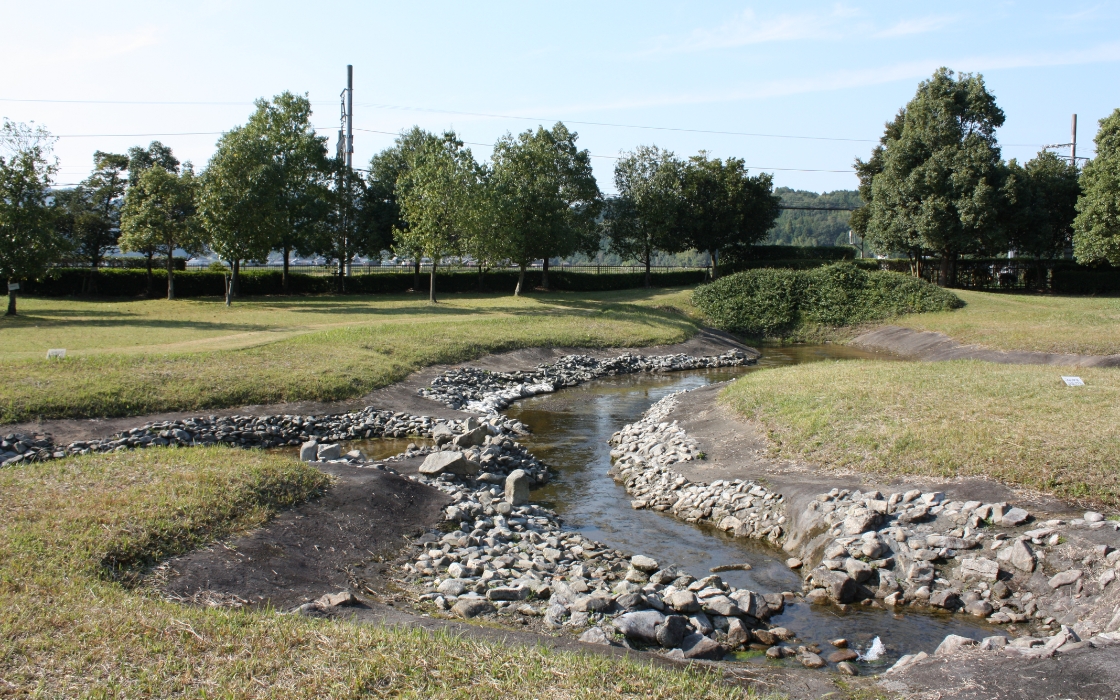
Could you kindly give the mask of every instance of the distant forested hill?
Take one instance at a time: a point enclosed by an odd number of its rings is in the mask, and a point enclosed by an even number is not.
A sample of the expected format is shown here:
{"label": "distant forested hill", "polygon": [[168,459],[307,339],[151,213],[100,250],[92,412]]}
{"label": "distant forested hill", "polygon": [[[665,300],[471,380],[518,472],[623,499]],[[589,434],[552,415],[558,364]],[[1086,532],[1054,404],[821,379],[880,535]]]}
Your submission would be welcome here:
{"label": "distant forested hill", "polygon": [[[848,244],[848,223],[850,212],[844,211],[834,212],[784,210],[766,240],[767,244],[807,246]],[[841,206],[858,207],[862,204],[857,191],[839,190],[822,194],[780,187],[775,189],[775,194],[781,196],[783,204],[789,206]]]}

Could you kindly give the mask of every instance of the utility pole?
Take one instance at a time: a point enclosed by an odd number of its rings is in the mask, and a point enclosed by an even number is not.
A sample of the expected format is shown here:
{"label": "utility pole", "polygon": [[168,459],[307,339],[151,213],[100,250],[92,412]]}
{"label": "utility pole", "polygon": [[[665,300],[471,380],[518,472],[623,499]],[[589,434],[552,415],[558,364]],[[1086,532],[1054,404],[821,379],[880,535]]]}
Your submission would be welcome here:
{"label": "utility pole", "polygon": [[346,216],[349,206],[349,178],[352,172],[353,146],[353,65],[347,65],[347,86],[340,95],[341,101],[341,123],[336,154],[341,166],[339,176],[339,185],[343,210],[341,218],[344,234],[340,262],[339,275],[351,276],[352,264],[348,238],[348,221]]}
{"label": "utility pole", "polygon": [[1076,152],[1077,140],[1077,114],[1072,114],[1071,133],[1071,165],[1076,166],[1076,162],[1077,156]]}

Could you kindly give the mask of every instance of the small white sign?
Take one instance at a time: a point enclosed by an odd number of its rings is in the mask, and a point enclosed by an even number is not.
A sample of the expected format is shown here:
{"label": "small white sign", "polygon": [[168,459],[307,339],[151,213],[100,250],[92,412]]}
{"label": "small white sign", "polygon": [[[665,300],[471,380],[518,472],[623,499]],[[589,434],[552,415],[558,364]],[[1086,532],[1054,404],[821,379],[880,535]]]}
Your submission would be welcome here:
{"label": "small white sign", "polygon": [[1080,377],[1074,376],[1061,376],[1062,380],[1064,381],[1067,386],[1083,386],[1085,385],[1083,381]]}
{"label": "small white sign", "polygon": [[61,359],[66,357],[66,349],[49,349],[47,353],[47,359]]}
{"label": "small white sign", "polygon": [[9,283],[8,285],[8,289],[10,292],[13,291],[17,291],[21,288],[19,283]]}

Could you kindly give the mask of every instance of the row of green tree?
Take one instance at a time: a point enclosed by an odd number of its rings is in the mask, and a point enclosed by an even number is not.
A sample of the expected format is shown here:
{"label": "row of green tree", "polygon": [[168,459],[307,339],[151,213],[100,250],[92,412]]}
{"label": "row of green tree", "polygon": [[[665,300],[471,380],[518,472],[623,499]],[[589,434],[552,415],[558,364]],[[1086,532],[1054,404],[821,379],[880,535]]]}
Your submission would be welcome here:
{"label": "row of green tree", "polygon": [[1071,247],[1080,264],[1120,263],[1120,108],[1100,122],[1096,156],[1082,170],[1069,160],[1045,150],[1025,164],[1003,161],[995,133],[1006,119],[980,74],[961,74],[942,68],[920,85],[914,98],[887,125],[883,136],[867,161],[855,161],[864,206],[851,214],[850,225],[874,250],[901,253],[910,258],[913,272],[920,276],[928,258],[940,259],[939,281],[944,285],[955,285],[957,261],[963,256],[997,255],[1012,250],[1022,256],[1040,260],[1060,256]]}
{"label": "row of green tree", "polygon": [[739,158],[714,159],[703,153],[685,160],[652,145],[622,155],[614,171],[618,196],[604,199],[593,175],[588,152],[577,147],[577,135],[562,124],[501,137],[486,163],[479,163],[453,131],[438,135],[416,128],[402,133],[391,147],[374,156],[366,172],[348,168],[341,159],[328,157],[326,139],[314,133],[308,98],[287,93],[259,102],[246,123],[223,134],[210,161],[198,174],[159,142],[121,154],[96,152],[93,173],[78,186],[67,190],[51,188],[57,166],[50,156],[51,138],[45,130],[5,121],[0,160],[0,274],[12,282],[40,275],[58,260],[78,258],[90,267],[86,292],[96,292],[96,270],[114,248],[146,255],[150,280],[153,259],[166,260],[168,298],[174,298],[174,251],[213,252],[230,265],[230,294],[236,296],[242,263],[266,259],[273,250],[283,254],[283,286],[287,290],[291,254],[323,256],[337,265],[340,292],[345,282],[345,266],[356,256],[378,256],[387,249],[414,261],[418,286],[421,259],[432,260],[430,293],[435,301],[435,275],[442,259],[471,257],[480,268],[516,264],[522,272],[514,294],[522,293],[526,268],[543,259],[543,285],[548,288],[548,261],[580,253],[591,256],[602,249],[645,264],[648,283],[655,255],[691,250],[707,251],[718,268],[721,250],[736,256],[764,238],[779,213],[769,174],[750,175]]}

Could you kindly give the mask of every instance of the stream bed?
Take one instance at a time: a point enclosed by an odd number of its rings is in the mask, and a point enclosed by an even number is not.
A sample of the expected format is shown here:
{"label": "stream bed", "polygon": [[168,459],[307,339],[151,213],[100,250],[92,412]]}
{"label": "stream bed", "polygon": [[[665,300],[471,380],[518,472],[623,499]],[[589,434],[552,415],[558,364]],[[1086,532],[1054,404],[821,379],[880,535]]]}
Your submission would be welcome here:
{"label": "stream bed", "polygon": [[[698,578],[709,575],[711,567],[750,562],[750,571],[727,571],[719,574],[727,583],[765,593],[801,590],[801,577],[785,565],[786,553],[757,542],[735,539],[716,529],[687,524],[661,512],[632,509],[625,488],[607,475],[611,465],[609,438],[625,424],[637,421],[652,404],[670,393],[725,381],[766,368],[810,362],[881,356],[836,345],[767,348],[757,366],[610,377],[517,402],[504,413],[527,424],[534,432],[521,441],[554,472],[553,481],[532,493],[533,501],[557,511],[566,527],[621,551],[649,555],[663,565],[677,565]],[[846,611],[794,601],[770,622],[794,630],[802,644],[818,643],[826,655],[832,648],[827,641],[842,636],[852,648],[863,654],[878,636],[886,650],[873,664],[883,670],[905,653],[932,652],[948,633],[978,639],[998,633],[1000,629],[961,614],[914,613],[897,614],[882,608],[851,606]]]}

